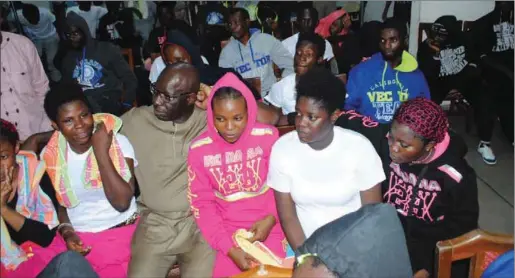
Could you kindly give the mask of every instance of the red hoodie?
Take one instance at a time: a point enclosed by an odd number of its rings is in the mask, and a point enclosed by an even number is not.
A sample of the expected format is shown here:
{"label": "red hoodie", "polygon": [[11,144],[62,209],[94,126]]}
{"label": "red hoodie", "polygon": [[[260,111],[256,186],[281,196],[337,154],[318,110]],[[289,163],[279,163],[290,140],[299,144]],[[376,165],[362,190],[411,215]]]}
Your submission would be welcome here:
{"label": "red hoodie", "polygon": [[[201,232],[212,248],[226,255],[233,245],[233,233],[238,229],[243,228],[249,230],[254,223],[268,215],[275,216],[277,223],[270,233],[269,238],[285,238],[279,223],[273,191],[265,184],[268,172],[269,158],[272,146],[279,137],[276,127],[263,124],[257,122],[257,104],[251,91],[233,73],[226,73],[214,86],[211,92],[215,92],[222,87],[231,87],[241,92],[247,102],[248,118],[248,123],[239,140],[234,143],[229,143],[222,138],[214,127],[214,119],[211,105],[207,107],[208,127],[205,132],[192,141],[188,154],[189,198],[193,212]],[[207,102],[211,104],[214,93],[212,93]],[[281,256],[273,247],[267,246]]]}

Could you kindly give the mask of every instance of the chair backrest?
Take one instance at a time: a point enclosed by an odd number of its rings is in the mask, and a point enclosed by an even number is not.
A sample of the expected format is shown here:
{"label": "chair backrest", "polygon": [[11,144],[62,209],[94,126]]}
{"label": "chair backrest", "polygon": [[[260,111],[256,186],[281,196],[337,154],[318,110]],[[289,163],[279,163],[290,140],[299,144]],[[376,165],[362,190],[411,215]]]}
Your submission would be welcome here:
{"label": "chair backrest", "polygon": [[134,60],[133,56],[132,49],[128,48],[123,48],[121,51],[123,55],[128,57],[128,62],[129,66],[133,72],[134,70]]}
{"label": "chair backrest", "polygon": [[437,243],[435,269],[438,278],[451,278],[451,268],[452,262],[464,259],[470,259],[469,277],[479,278],[488,265],[498,256],[514,248],[514,244],[513,235],[502,235],[489,233],[480,229],[477,229],[456,238],[439,242]]}
{"label": "chair backrest", "polygon": [[256,90],[259,93],[261,93],[261,79],[258,77],[255,77],[251,78],[244,78],[244,80],[248,82],[252,88]]}
{"label": "chair backrest", "polygon": [[347,74],[345,73],[341,73],[343,74],[339,74],[335,76],[338,78],[346,85],[347,81]]}
{"label": "chair backrest", "polygon": [[151,60],[153,63],[155,59],[161,56],[161,53],[151,53],[151,54],[150,58],[151,56]]}
{"label": "chair backrest", "polygon": [[269,277],[278,278],[288,278],[292,277],[293,272],[292,269],[282,268],[272,266],[268,265],[263,265],[265,266],[258,266],[253,268],[249,270],[234,276],[231,278],[238,278],[257,277],[261,277],[265,278]]}
{"label": "chair backrest", "polygon": [[223,40],[225,41],[221,41],[220,44],[221,48],[223,49],[229,42],[229,40]]}
{"label": "chair backrest", "polygon": [[289,125],[287,126],[281,126],[277,127],[277,128],[279,132],[279,136],[281,136],[291,131],[295,130],[295,126],[293,125]]}

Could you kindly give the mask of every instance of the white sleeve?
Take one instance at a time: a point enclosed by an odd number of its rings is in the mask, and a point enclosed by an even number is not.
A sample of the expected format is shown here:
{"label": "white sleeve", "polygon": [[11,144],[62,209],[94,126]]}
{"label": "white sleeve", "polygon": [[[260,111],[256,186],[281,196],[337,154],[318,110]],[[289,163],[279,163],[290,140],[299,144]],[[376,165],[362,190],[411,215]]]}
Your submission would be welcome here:
{"label": "white sleeve", "polygon": [[160,74],[164,68],[160,69],[160,63],[164,63],[162,59],[162,57],[157,57],[152,64],[149,76],[149,79],[151,83],[155,83],[157,80]]}
{"label": "white sleeve", "polygon": [[362,165],[358,167],[358,172],[357,176],[360,177],[358,186],[360,191],[365,191],[384,181],[386,178],[381,159],[377,153],[375,149],[369,140],[363,137],[362,142],[356,145],[358,156],[360,161],[356,165]]}
{"label": "white sleeve", "polygon": [[97,6],[98,10],[98,20],[99,20],[105,15],[109,12],[108,11],[106,8]]}
{"label": "white sleeve", "polygon": [[270,158],[269,169],[267,179],[267,185],[275,190],[279,192],[286,193],[290,193],[291,189],[292,183],[290,175],[285,172],[285,164],[283,160],[284,156],[281,152],[277,150],[277,146],[273,146]]}
{"label": "white sleeve", "polygon": [[333,50],[331,45],[326,39],[325,41],[326,47],[324,55],[324,60],[327,61],[331,60],[334,56]]}
{"label": "white sleeve", "polygon": [[282,108],[284,104],[283,101],[281,81],[278,82],[273,84],[271,88],[270,92],[266,97],[265,95],[265,100],[267,101],[274,106],[278,108]]}
{"label": "white sleeve", "polygon": [[120,146],[122,152],[125,158],[129,158],[133,160],[134,161],[134,165],[135,169],[138,165],[138,161],[135,157],[135,153],[132,145],[126,136],[123,135],[117,132],[116,137],[116,138]]}

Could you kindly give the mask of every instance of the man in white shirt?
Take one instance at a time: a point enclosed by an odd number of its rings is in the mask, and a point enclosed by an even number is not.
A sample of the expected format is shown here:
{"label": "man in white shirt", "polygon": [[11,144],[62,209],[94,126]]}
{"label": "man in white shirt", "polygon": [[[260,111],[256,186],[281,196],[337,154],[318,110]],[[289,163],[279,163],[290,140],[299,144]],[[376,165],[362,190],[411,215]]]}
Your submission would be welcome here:
{"label": "man in white shirt", "polygon": [[36,46],[39,56],[42,57],[45,53],[47,67],[49,72],[49,76],[52,81],[57,82],[61,80],[61,74],[55,66],[53,61],[57,53],[59,44],[59,40],[54,23],[56,19],[54,15],[46,8],[38,7],[32,4],[23,4],[23,8],[17,11],[18,18],[25,32],[34,44]]}
{"label": "man in white shirt", "polygon": [[265,98],[266,101],[278,109],[281,109],[283,115],[287,115],[290,113],[295,112],[296,96],[296,90],[295,88],[299,77],[305,73],[310,69],[323,64],[324,59],[323,55],[326,51],[326,43],[322,37],[314,33],[301,33],[298,39],[294,56],[294,67],[295,73],[289,75],[273,85],[269,93]]}
{"label": "man in white shirt", "polygon": [[[294,56],[296,52],[296,48],[299,37],[299,34],[308,33],[313,33],[319,21],[318,11],[314,8],[310,7],[311,8],[303,8],[298,11],[296,15],[296,24],[299,32],[282,41],[283,46]],[[335,65],[335,69],[333,69],[333,64],[335,64],[334,55],[332,47],[330,43],[325,39],[325,50],[323,53],[323,59],[327,62],[331,64],[331,69],[333,73],[337,74],[337,65]]]}
{"label": "man in white shirt", "polygon": [[100,19],[106,14],[108,13],[107,9],[99,6],[92,6],[91,1],[77,1],[78,6],[71,7],[66,10],[67,15],[71,11],[73,11],[83,18],[84,18],[88,25],[92,38],[96,38],[97,31]]}

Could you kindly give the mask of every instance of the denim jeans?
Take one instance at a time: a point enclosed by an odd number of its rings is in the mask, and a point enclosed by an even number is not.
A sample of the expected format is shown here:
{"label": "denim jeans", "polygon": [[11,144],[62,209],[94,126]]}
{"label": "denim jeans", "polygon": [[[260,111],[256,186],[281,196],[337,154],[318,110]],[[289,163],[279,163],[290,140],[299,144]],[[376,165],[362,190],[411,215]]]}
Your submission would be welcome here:
{"label": "denim jeans", "polygon": [[74,251],[67,251],[60,254],[53,258],[50,262],[36,278],[68,278],[72,277],[77,278],[95,278],[99,277],[95,272],[87,260],[80,254]]}

